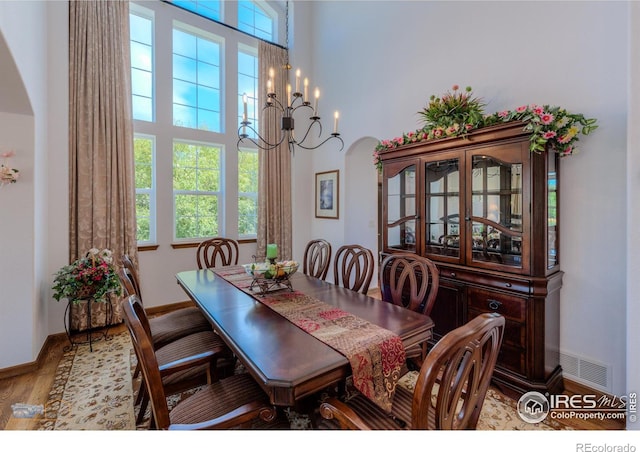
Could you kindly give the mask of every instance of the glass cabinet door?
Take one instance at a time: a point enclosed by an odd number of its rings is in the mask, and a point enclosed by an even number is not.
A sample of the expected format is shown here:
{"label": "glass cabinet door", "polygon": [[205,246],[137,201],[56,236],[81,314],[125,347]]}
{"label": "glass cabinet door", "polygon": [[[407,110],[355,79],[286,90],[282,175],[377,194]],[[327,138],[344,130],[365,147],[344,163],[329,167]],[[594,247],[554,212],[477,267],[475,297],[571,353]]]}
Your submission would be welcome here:
{"label": "glass cabinet door", "polygon": [[397,171],[391,170],[386,176],[386,248],[411,252],[416,252],[416,164],[410,164],[401,168]]}
{"label": "glass cabinet door", "polygon": [[523,264],[523,163],[502,161],[495,157],[486,155],[473,155],[470,162],[471,200],[466,220],[471,222],[471,255],[471,260],[476,263],[488,263],[515,268],[522,268]]}
{"label": "glass cabinet door", "polygon": [[425,254],[430,255],[436,255],[460,260],[461,252],[460,199],[460,158],[452,158],[425,163]]}

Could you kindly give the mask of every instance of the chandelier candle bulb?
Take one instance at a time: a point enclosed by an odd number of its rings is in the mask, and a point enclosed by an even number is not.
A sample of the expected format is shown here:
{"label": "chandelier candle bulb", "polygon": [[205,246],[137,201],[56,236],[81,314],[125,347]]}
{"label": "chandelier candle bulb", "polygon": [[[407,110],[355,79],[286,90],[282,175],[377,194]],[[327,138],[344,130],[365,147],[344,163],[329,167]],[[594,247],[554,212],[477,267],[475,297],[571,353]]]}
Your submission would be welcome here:
{"label": "chandelier candle bulb", "polygon": [[300,69],[297,69],[296,74],[296,79],[295,92],[298,93],[300,92],[300,79],[301,73]]}
{"label": "chandelier candle bulb", "polygon": [[292,88],[290,83],[288,83],[287,86],[287,102],[290,107],[291,105],[291,92]]}
{"label": "chandelier candle bulb", "polygon": [[338,128],[339,112],[337,111],[335,111],[334,118],[334,134],[337,134]]}
{"label": "chandelier candle bulb", "polygon": [[304,82],[304,91],[303,102],[307,102],[308,100],[308,87],[309,83],[308,78],[305,77]]}
{"label": "chandelier candle bulb", "polygon": [[315,94],[314,111],[314,116],[318,116],[318,101],[320,94],[320,92],[318,88],[316,88],[315,90]]}
{"label": "chandelier candle bulb", "polygon": [[244,93],[243,96],[243,109],[244,107],[243,114],[243,121],[247,121],[248,116],[247,112],[248,106],[248,97],[246,93]]}

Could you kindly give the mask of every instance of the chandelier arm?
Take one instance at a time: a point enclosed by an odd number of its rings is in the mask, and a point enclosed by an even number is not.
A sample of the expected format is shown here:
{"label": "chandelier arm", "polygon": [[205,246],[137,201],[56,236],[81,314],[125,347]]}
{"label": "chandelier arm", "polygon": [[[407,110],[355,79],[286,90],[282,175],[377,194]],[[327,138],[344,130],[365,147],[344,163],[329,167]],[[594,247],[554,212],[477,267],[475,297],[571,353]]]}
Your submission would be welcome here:
{"label": "chandelier arm", "polygon": [[[253,143],[254,145],[263,150],[271,150],[276,148],[283,143],[287,135],[287,134],[281,132],[280,139],[275,143],[270,143],[265,139],[248,123],[247,124],[243,123],[238,129],[238,134],[239,138],[237,144],[238,149],[240,145],[246,139]],[[247,134],[245,129],[241,134],[241,129],[245,128],[245,127],[255,135],[258,139],[255,139]]]}
{"label": "chandelier arm", "polygon": [[298,141],[295,142],[300,145],[306,141],[313,126],[317,123],[320,129],[318,135],[319,139],[322,134],[322,125],[320,121],[318,120],[321,118],[315,116],[310,118],[312,121],[309,125],[302,139]]}
{"label": "chandelier arm", "polygon": [[268,98],[275,102],[269,103],[268,101],[265,106],[263,108],[263,113],[266,109],[270,108],[273,108],[280,111],[283,114],[286,108],[277,98],[274,93],[274,95],[268,97]]}
{"label": "chandelier arm", "polygon": [[333,133],[332,134],[325,139],[325,140],[318,144],[310,147],[300,143],[304,143],[302,142],[296,142],[295,144],[301,148],[308,150],[313,150],[318,148],[326,143],[330,140],[334,139],[338,139],[340,141],[341,145],[339,151],[342,151],[344,148],[344,142],[340,135],[341,134]]}

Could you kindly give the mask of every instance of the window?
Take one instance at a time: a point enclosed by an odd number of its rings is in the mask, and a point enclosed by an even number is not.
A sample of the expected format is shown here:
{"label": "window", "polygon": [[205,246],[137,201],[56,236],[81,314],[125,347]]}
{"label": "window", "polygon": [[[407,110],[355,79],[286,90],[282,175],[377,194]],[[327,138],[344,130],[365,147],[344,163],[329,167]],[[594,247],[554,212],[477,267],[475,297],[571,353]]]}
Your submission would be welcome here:
{"label": "window", "polygon": [[238,155],[238,233],[240,237],[252,237],[257,235],[257,212],[258,206],[257,202],[258,188],[258,154],[256,150],[241,149]]}
{"label": "window", "polygon": [[175,141],[173,148],[173,180],[175,223],[175,239],[211,237],[219,234],[219,209],[221,190],[221,150],[219,146]]}
{"label": "window", "polygon": [[274,32],[273,27],[274,27],[273,12],[270,15],[267,11],[268,6],[264,2],[260,2],[265,8],[260,7],[257,2],[245,0],[240,0],[238,3],[238,27],[239,29],[259,38],[269,41],[273,41]]}
{"label": "window", "polygon": [[[254,129],[259,131],[258,116],[258,65],[258,58],[254,49],[250,49],[246,47],[242,47],[238,54],[238,127],[241,127],[241,123],[244,119],[244,105],[243,96],[247,95],[247,119],[251,122]],[[250,133],[250,130],[245,128],[245,132]],[[252,137],[255,138],[255,133],[251,133]]]}
{"label": "window", "polygon": [[217,132],[222,132],[221,117],[220,43],[196,34],[174,27],[173,34],[173,124],[177,126],[194,128]]}
{"label": "window", "polygon": [[216,21],[221,21],[221,2],[218,0],[174,0],[171,2],[175,5],[203,16]]}
{"label": "window", "polygon": [[155,147],[155,141],[154,137],[136,134],[134,138],[134,152],[136,196],[137,238],[138,242],[147,243],[154,243],[156,240],[155,219],[154,161]]}
{"label": "window", "polygon": [[137,120],[150,121],[154,121],[153,88],[153,20],[151,15],[143,13],[136,8],[132,8],[130,16],[130,37],[132,75],[132,96],[133,118]]}
{"label": "window", "polygon": [[247,239],[254,238],[257,232],[258,154],[249,143],[239,152],[237,148],[237,130],[244,114],[243,93],[248,95],[247,116],[256,128],[260,107],[257,103],[259,80],[258,39],[208,19],[222,20],[225,14],[224,7],[228,8],[229,26],[246,29],[250,25],[256,34],[275,36],[284,28],[284,14],[277,14],[283,7],[277,2],[174,1],[175,7],[167,2],[133,2],[130,9],[132,81],[132,102],[134,111],[137,233],[139,245],[164,245],[179,242],[191,243],[215,235]]}

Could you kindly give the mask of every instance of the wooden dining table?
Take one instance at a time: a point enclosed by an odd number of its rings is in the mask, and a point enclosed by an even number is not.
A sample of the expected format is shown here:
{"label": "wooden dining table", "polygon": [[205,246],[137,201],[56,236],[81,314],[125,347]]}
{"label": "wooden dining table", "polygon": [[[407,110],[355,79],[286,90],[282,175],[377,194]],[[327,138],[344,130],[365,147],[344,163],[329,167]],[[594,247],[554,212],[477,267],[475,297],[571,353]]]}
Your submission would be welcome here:
{"label": "wooden dining table", "polygon": [[[273,406],[296,407],[301,400],[330,386],[342,384],[351,373],[351,365],[346,357],[285,318],[260,301],[260,293],[250,294],[238,288],[210,269],[182,271],[176,275],[178,283],[210,321],[214,329],[224,340],[247,370],[267,393]],[[434,324],[430,317],[406,309],[297,272],[290,279],[293,289],[354,315],[395,334],[401,339],[405,348],[431,338]]]}

